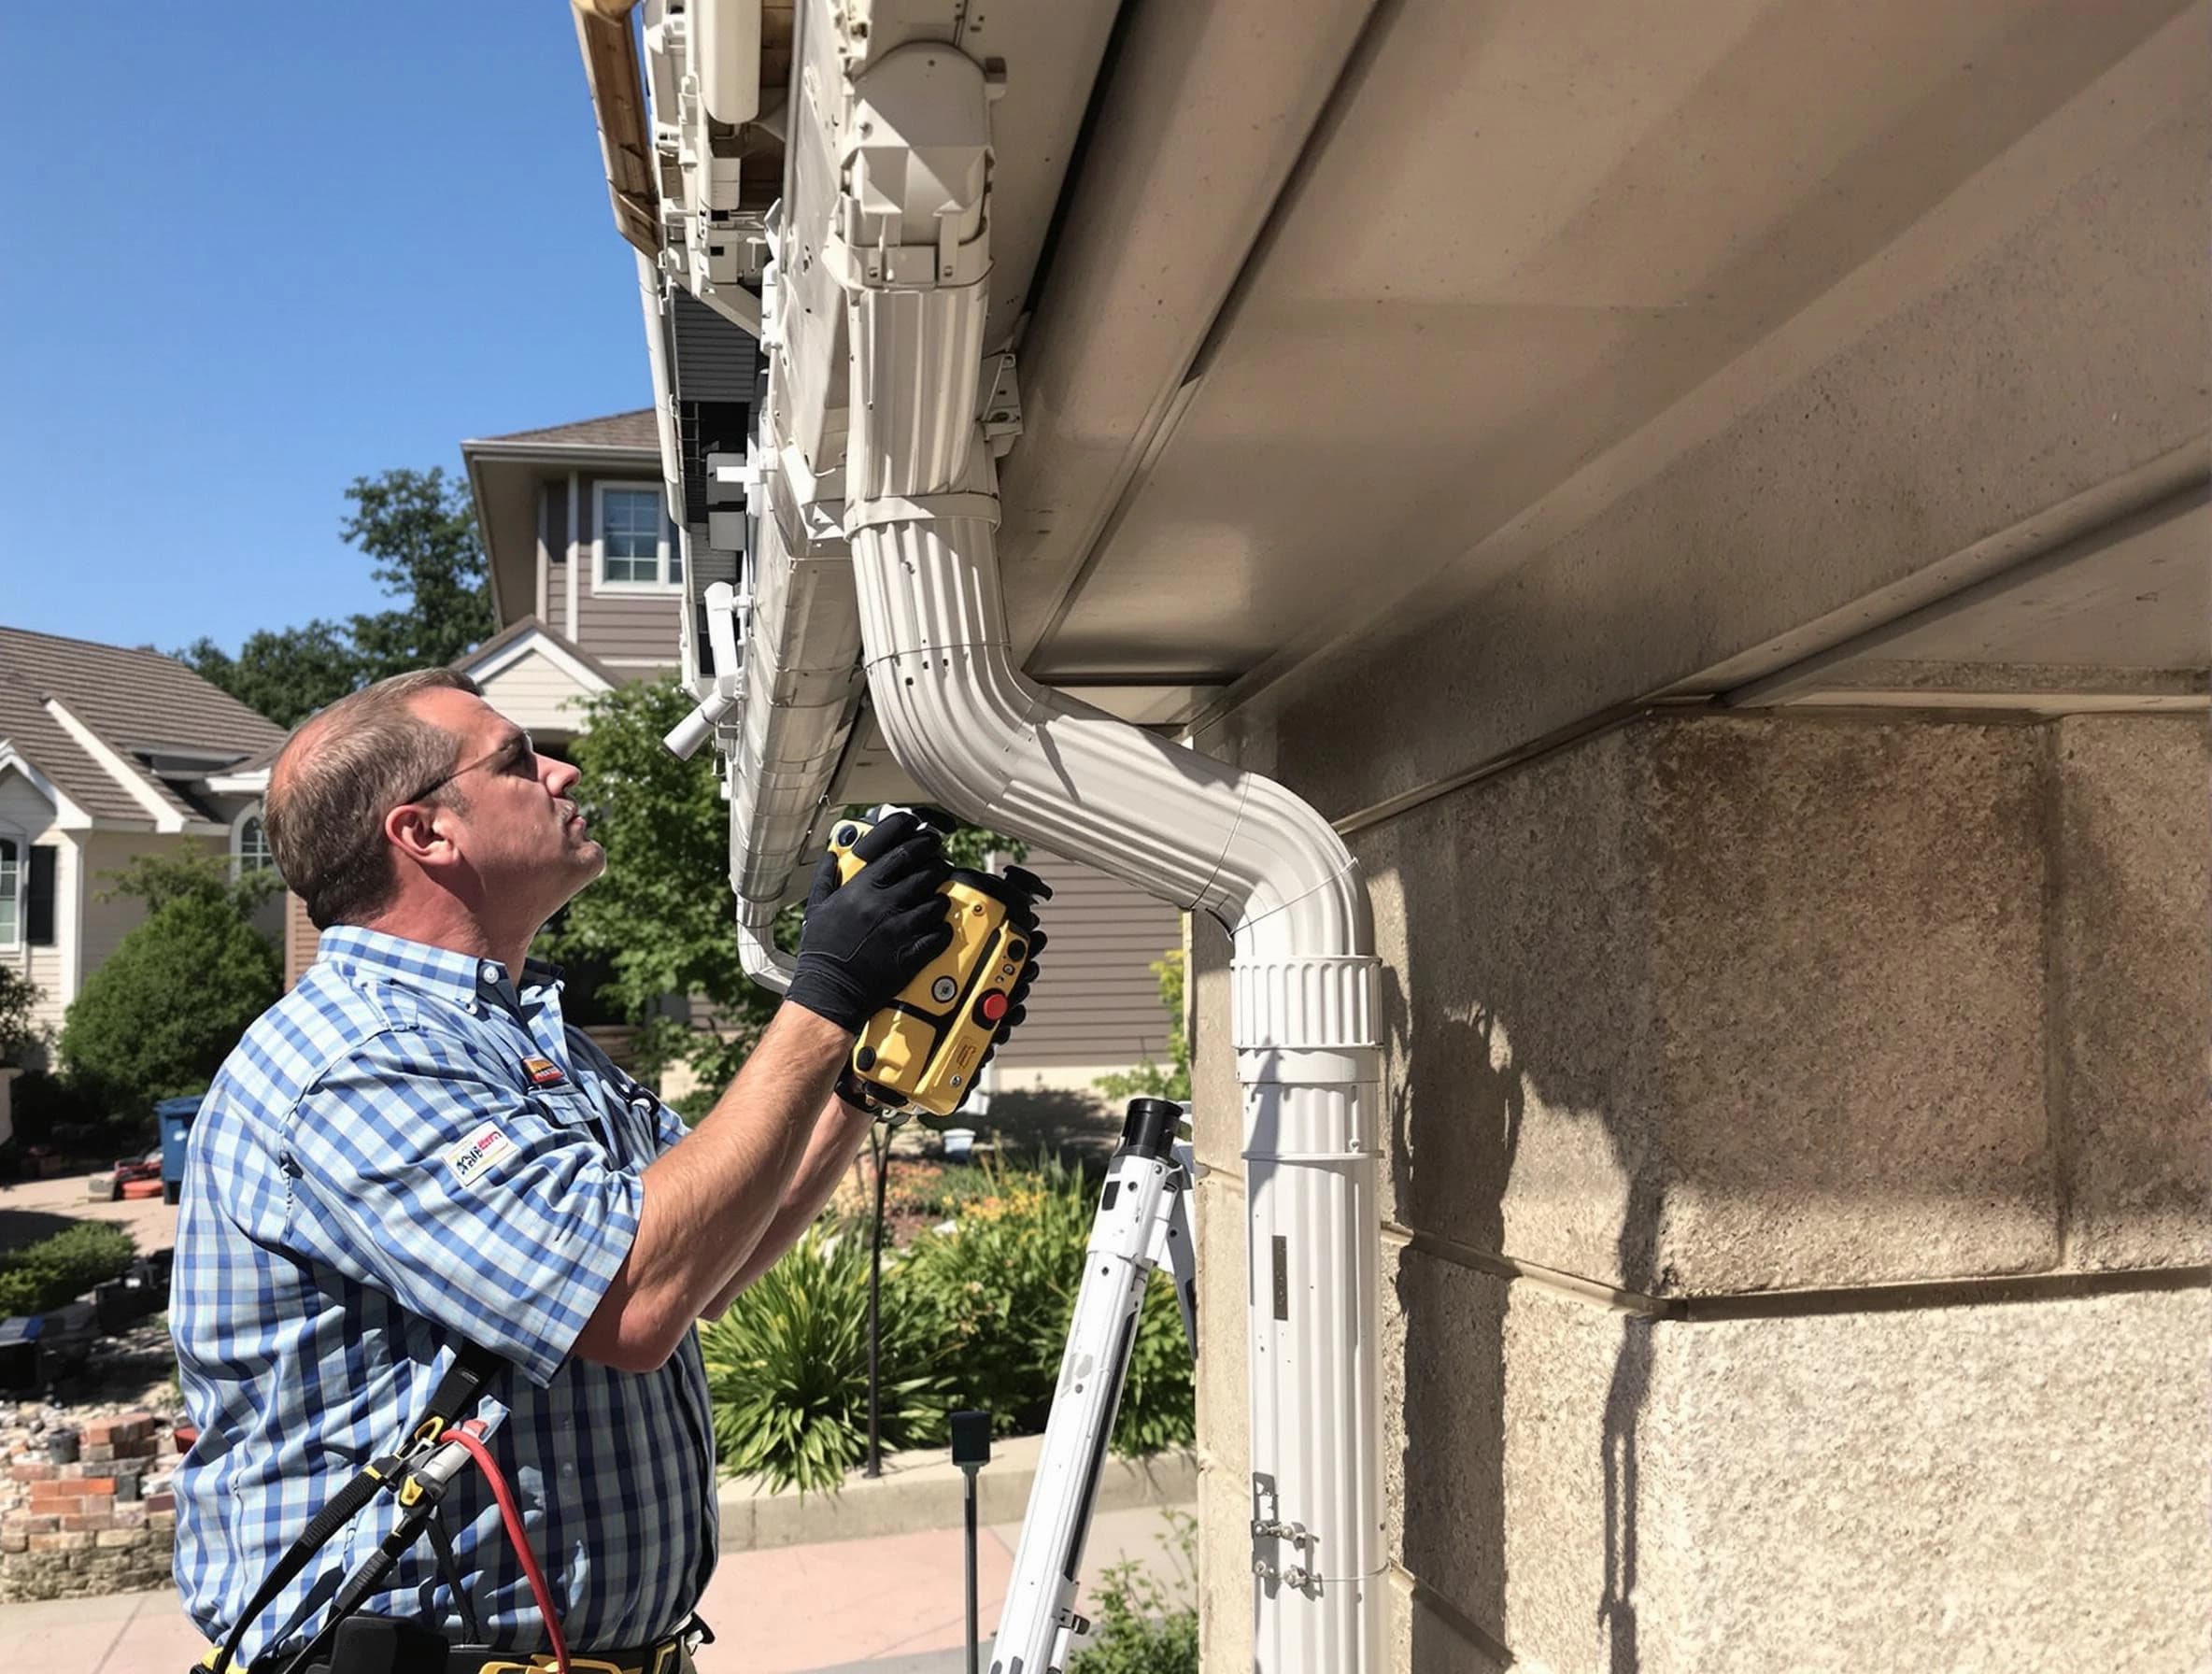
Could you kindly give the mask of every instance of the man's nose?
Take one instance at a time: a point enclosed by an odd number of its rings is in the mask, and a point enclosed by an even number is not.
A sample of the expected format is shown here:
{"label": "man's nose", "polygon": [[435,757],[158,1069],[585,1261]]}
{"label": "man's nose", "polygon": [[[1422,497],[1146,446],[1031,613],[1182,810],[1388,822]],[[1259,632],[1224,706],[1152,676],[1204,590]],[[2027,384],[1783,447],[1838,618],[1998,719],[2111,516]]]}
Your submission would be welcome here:
{"label": "man's nose", "polygon": [[574,764],[546,757],[546,770],[543,779],[549,793],[557,797],[564,794],[580,779],[580,771]]}

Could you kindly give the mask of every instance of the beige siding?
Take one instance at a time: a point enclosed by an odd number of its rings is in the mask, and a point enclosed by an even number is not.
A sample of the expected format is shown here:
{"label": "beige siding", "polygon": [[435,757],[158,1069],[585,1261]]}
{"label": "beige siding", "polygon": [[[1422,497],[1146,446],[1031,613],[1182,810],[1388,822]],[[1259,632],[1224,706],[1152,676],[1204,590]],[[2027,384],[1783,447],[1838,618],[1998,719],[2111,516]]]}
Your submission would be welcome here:
{"label": "beige siding", "polygon": [[[69,911],[76,872],[76,845],[54,828],[55,808],[27,779],[11,770],[0,773],[0,829],[28,844],[53,844],[58,850],[56,865],[55,944],[35,948],[22,943],[0,950],[0,961],[38,986],[39,994],[32,1014],[35,1025],[57,1029],[69,997],[65,991],[65,951],[73,932]],[[27,855],[20,862],[27,868]]]}
{"label": "beige siding", "polygon": [[577,701],[587,696],[585,689],[564,668],[533,650],[482,682],[484,699],[518,725],[547,739],[571,737],[580,731],[584,720]]}
{"label": "beige siding", "polygon": [[1181,915],[1176,910],[1088,868],[1035,852],[1024,864],[1052,886],[1055,895],[1039,912],[1049,939],[1040,979],[1028,1003],[1028,1018],[993,1065],[1006,1082],[1028,1082],[1036,1071],[1078,1068],[1098,1072],[1166,1058],[1168,1016],[1158,999],[1153,963],[1183,943]]}

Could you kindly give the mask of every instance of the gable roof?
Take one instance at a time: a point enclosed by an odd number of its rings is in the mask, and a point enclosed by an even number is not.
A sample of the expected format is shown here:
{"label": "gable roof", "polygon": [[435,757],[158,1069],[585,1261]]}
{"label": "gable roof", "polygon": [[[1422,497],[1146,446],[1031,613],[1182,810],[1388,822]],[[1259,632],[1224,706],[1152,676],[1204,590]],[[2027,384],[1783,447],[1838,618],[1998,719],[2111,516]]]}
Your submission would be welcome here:
{"label": "gable roof", "polygon": [[518,642],[534,637],[544,641],[609,688],[625,684],[621,676],[534,615],[526,615],[447,664],[449,668],[476,676],[479,671],[498,662],[502,655]]}
{"label": "gable roof", "polygon": [[[209,759],[210,769],[252,759],[282,744],[285,731],[174,660],[159,653],[0,627],[0,737],[6,737],[90,816],[138,823],[152,819],[149,800],[184,820],[206,821],[210,813],[183,788],[150,770],[142,756],[169,753]],[[92,737],[89,743],[76,736],[49,705],[50,699]]]}
{"label": "gable roof", "polygon": [[490,444],[511,447],[534,446],[598,450],[625,449],[659,453],[659,440],[655,410],[649,407],[613,415],[496,436],[478,438],[462,444],[463,450]]}

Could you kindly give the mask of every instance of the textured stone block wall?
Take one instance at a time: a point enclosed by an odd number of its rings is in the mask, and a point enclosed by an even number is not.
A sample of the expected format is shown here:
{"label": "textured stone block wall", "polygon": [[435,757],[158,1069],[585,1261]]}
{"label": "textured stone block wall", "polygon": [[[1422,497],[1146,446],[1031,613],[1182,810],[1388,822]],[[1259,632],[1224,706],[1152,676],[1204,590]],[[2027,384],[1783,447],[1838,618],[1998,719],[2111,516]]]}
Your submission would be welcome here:
{"label": "textured stone block wall", "polygon": [[[1704,716],[1642,721],[1414,807],[1352,838],[1371,884],[1388,1020],[1383,1441],[1396,1666],[1422,1670],[1664,1670],[2199,1668],[2212,1662],[2203,1577],[2212,1573],[2212,1139],[2204,1095],[2212,889],[2203,719],[2111,716],[2035,724]],[[1241,1332],[1209,1333],[1199,1380],[1208,1660],[1244,1666],[1249,1607]],[[1214,1320],[1240,1318],[1244,1301],[1237,1103],[1227,1049],[1227,943],[1209,931],[1196,943],[1204,1288]]]}
{"label": "textured stone block wall", "polygon": [[77,1462],[58,1464],[28,1452],[9,1462],[10,1476],[29,1489],[25,1506],[0,1521],[0,1600],[14,1602],[97,1596],[160,1586],[169,1582],[173,1562],[175,1514],[173,1493],[144,1493],[146,1480],[159,1468],[161,1446],[157,1422],[150,1414],[139,1413],[92,1422],[83,1430]]}

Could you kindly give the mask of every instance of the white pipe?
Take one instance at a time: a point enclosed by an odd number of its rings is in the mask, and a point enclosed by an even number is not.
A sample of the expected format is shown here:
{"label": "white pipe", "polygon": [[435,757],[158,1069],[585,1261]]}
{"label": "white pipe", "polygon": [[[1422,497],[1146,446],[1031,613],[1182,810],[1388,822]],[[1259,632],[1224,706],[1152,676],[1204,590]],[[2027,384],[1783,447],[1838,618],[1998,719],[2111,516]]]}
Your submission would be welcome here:
{"label": "white pipe", "polygon": [[[930,199],[890,209],[843,254],[851,346],[846,514],[871,701],[891,752],[926,795],[966,817],[1090,864],[1183,907],[1214,914],[1234,934],[1235,1043],[1243,1092],[1248,1216],[1255,1666],[1283,1674],[1360,1674],[1381,1667],[1382,1587],[1377,1353],[1379,1223],[1375,1194],[1380,1070],[1370,922],[1357,866],[1325,818],[1276,782],[1218,763],[1024,678],[1012,663],[995,550],[996,480],[971,410],[985,292],[972,248],[936,263],[937,282],[891,279],[898,253],[982,206]],[[855,89],[880,144],[903,112],[871,97],[872,71]],[[943,99],[929,107],[932,163],[952,155]],[[887,251],[867,271],[851,249]],[[946,168],[930,182],[932,194],[958,176]]]}

